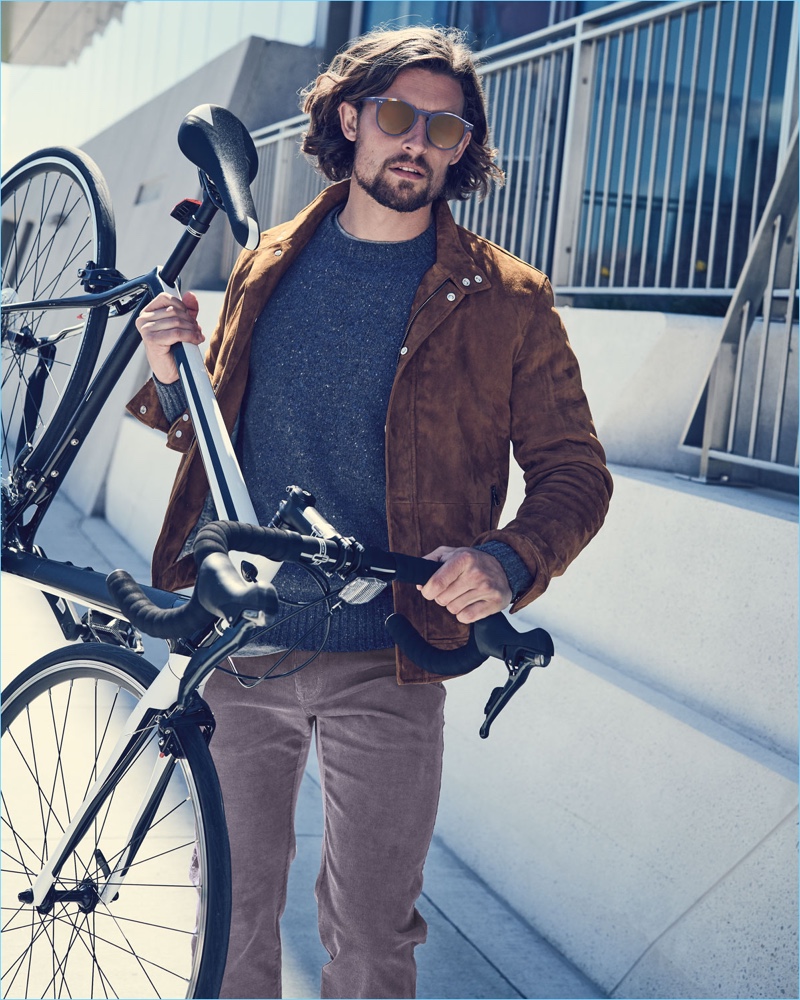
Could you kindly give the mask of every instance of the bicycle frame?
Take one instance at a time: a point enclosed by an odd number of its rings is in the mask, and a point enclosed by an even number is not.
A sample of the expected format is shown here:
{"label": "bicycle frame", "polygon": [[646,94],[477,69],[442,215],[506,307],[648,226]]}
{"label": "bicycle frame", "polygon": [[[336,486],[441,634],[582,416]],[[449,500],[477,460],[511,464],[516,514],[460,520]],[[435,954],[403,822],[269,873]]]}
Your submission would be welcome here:
{"label": "bicycle frame", "polygon": [[[163,291],[178,297],[177,275],[198,241],[185,232],[166,265],[105,291],[67,298],[9,304],[6,311],[107,308],[132,296],[141,295],[127,323],[90,384],[54,450],[39,464],[36,449],[14,469],[18,497],[10,503],[6,522],[13,524],[23,547],[4,549],[4,568],[42,592],[123,616],[108,596],[103,575],[30,554],[37,529],[84,440],[142,341],[134,322],[145,306]],[[151,736],[152,727],[181,712],[218,662],[241,646],[251,632],[266,624],[263,614],[226,629],[213,643],[199,648],[190,658],[174,652],[128,718],[123,733],[32,888],[29,903],[45,909],[57,875],[110,794],[119,775]],[[178,343],[173,349],[217,513],[223,518],[257,524],[257,518],[198,346]],[[175,758],[167,753],[158,762],[129,834],[130,849],[119,858],[100,893],[105,900],[117,890],[135,856],[138,832],[157,807]],[[281,565],[256,555],[238,554],[256,567],[261,581],[269,583]],[[150,588],[150,593],[167,606],[181,598]],[[23,525],[21,516],[35,506],[36,513]],[[207,220],[217,210],[204,201]]]}
{"label": "bicycle frame", "polygon": [[[146,690],[126,721],[124,729],[99,776],[88,790],[69,825],[38,876],[26,901],[39,908],[48,909],[50,895],[59,872],[114,789],[118,778],[150,738],[154,726],[176,739],[175,721],[194,693],[199,691],[216,664],[242,645],[249,634],[267,623],[262,616],[252,620],[244,620],[227,630],[209,646],[201,648],[190,658],[173,653],[154,681]],[[99,892],[101,899],[108,900],[121,885],[135,857],[141,833],[158,807],[176,757],[170,753],[164,753],[157,760],[148,786],[126,840],[130,846],[118,859]]]}
{"label": "bicycle frame", "polygon": [[[177,286],[168,282],[159,268],[105,292],[35,303],[39,309],[108,307],[140,291],[142,299],[89,386],[71,422],[66,428],[57,446],[39,468],[32,468],[30,460],[37,452],[23,459],[15,471],[22,494],[18,503],[12,503],[8,516],[9,523],[15,521],[24,510],[36,505],[37,512],[24,528],[20,528],[24,541],[29,545],[61,482],[74,461],[80,446],[99,415],[111,392],[142,341],[134,322],[146,304],[162,291],[178,296]],[[257,523],[255,512],[209,379],[200,350],[196,345],[177,344],[174,351],[202,458],[218,514],[226,519]],[[269,582],[277,571],[279,565],[263,558],[247,556],[248,560],[256,565],[262,580]],[[31,303],[21,302],[7,306],[8,312],[20,312],[33,307]]]}

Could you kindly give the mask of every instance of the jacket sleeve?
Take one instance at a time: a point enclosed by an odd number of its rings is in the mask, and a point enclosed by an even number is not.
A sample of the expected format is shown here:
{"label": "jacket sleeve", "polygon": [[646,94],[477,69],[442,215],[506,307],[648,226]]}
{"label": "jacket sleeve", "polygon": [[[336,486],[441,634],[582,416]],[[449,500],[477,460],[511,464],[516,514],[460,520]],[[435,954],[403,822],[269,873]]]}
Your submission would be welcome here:
{"label": "jacket sleeve", "polygon": [[525,497],[515,517],[504,528],[483,534],[477,542],[500,541],[512,547],[530,570],[534,582],[514,603],[512,610],[520,610],[544,592],[553,576],[560,575],[602,526],[613,488],[612,479],[606,467],[604,452],[597,438],[582,385],[578,365],[558,313],[554,309],[552,288],[543,277],[513,367],[511,394],[511,432],[514,455],[524,474]]}

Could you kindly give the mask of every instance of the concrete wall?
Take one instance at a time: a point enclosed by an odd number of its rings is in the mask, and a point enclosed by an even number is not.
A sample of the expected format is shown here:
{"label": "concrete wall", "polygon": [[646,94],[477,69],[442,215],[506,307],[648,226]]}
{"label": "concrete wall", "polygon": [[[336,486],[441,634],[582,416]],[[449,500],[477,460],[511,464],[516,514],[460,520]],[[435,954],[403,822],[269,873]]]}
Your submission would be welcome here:
{"label": "concrete wall", "polygon": [[714,357],[722,327],[722,319],[648,312],[583,309],[563,306],[559,309],[580,364],[585,388],[599,434],[609,459],[625,465],[697,474],[698,458],[679,451],[679,444]]}
{"label": "concrete wall", "polygon": [[[587,394],[609,458],[624,465],[697,475],[700,451],[680,448],[689,422],[694,415],[715,358],[723,326],[721,318],[647,312],[582,309],[562,305],[560,311],[581,364]],[[759,431],[755,451],[756,458],[769,459],[780,375],[786,350],[786,328],[777,322],[771,328],[761,394]],[[763,340],[763,322],[755,321],[746,344],[734,445],[739,453],[746,453],[755,396],[758,362]],[[793,465],[798,425],[797,365],[789,363],[778,461]],[[732,386],[736,350],[729,345],[724,355],[729,365],[728,378]],[[791,353],[796,352],[797,324],[791,328]],[[724,416],[721,442],[727,438],[729,410]],[[735,475],[740,482],[747,475],[740,466]],[[786,488],[786,480],[773,475],[772,479]],[[702,424],[697,444],[702,441]]]}
{"label": "concrete wall", "polygon": [[[183,230],[168,214],[185,197],[198,197],[200,189],[196,168],[183,156],[177,145],[177,131],[186,113],[198,104],[213,103],[229,108],[252,130],[298,113],[297,91],[318,73],[321,50],[250,37],[83,145],[86,152],[96,161],[109,186],[116,219],[117,235],[117,268],[129,277],[144,273],[166,260]],[[87,514],[104,509],[103,489],[116,440],[117,425],[113,420],[97,424],[64,487],[71,500]],[[224,287],[227,278],[218,271],[226,219],[218,216],[184,273],[184,287]],[[109,401],[108,413],[119,413],[147,374],[142,351],[140,359],[128,368]],[[109,322],[100,359],[111,350],[123,326],[121,319]]]}
{"label": "concrete wall", "polygon": [[744,504],[710,487],[686,486],[660,473],[636,473],[614,466],[616,490],[605,529],[537,603],[514,620],[517,627],[544,626],[552,633],[557,653],[548,669],[536,672],[496,723],[486,744],[478,738],[482,704],[506,671],[493,663],[448,687],[446,772],[437,830],[447,844],[609,995],[623,997],[797,997],[797,696],[796,520],[787,501],[751,498]]}

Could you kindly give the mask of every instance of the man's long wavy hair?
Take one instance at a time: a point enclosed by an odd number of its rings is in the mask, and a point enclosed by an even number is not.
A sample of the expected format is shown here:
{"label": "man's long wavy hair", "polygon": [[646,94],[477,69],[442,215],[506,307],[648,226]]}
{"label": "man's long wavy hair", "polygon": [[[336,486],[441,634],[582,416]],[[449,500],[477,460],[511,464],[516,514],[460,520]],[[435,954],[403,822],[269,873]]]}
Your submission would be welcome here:
{"label": "man's long wavy hair", "polygon": [[486,197],[492,183],[503,184],[504,174],[494,162],[498,151],[490,147],[484,95],[464,33],[454,28],[414,27],[394,30],[375,29],[357,39],[335,56],[329,67],[301,93],[303,110],[310,115],[310,126],[303,139],[302,151],[316,159],[319,169],[330,180],[339,181],[352,175],[355,145],[343,135],[338,112],[339,105],[344,101],[357,104],[364,98],[383,94],[403,69],[417,68],[447,75],[459,82],[464,95],[463,117],[473,125],[472,136],[461,159],[449,168],[443,193],[444,198],[464,200],[476,191],[481,198]]}

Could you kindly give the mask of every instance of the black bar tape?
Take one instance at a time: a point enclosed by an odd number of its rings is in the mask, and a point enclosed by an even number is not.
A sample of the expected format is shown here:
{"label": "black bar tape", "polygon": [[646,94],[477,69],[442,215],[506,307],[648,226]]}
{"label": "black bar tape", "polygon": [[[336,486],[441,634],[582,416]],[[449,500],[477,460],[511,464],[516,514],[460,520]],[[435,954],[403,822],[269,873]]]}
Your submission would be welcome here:
{"label": "black bar tape", "polygon": [[126,571],[117,569],[107,577],[107,588],[113,599],[133,626],[151,636],[164,639],[187,636],[211,624],[215,618],[193,598],[181,608],[160,609],[148,599],[136,581]]}
{"label": "black bar tape", "polygon": [[[235,521],[216,521],[204,526],[198,534],[194,546],[194,557],[198,569],[208,556],[217,553],[227,556],[230,550],[259,554],[278,562],[288,561],[299,562],[301,552],[319,556],[321,544],[328,550],[332,564],[339,556],[339,546],[335,542],[308,537],[277,529],[270,529]],[[204,609],[195,592],[187,604],[179,608],[161,609],[150,602],[139,585],[124,570],[115,570],[106,580],[109,593],[134,627],[156,638],[175,638],[189,635],[210,625],[216,616]]]}
{"label": "black bar tape", "polygon": [[195,562],[199,566],[206,557],[213,552],[226,553],[231,550],[261,555],[277,562],[300,562],[301,553],[319,557],[323,548],[329,552],[329,564],[336,563],[341,547],[333,540],[300,535],[296,532],[250,525],[242,522],[228,521],[216,521],[204,526],[197,536],[194,547]]}
{"label": "black bar tape", "polygon": [[488,656],[479,650],[474,635],[474,630],[471,626],[469,640],[463,647],[451,650],[441,650],[429,644],[403,614],[392,614],[386,621],[385,625],[393,640],[412,661],[427,672],[441,676],[453,676],[462,675],[472,671],[482,664]]}

